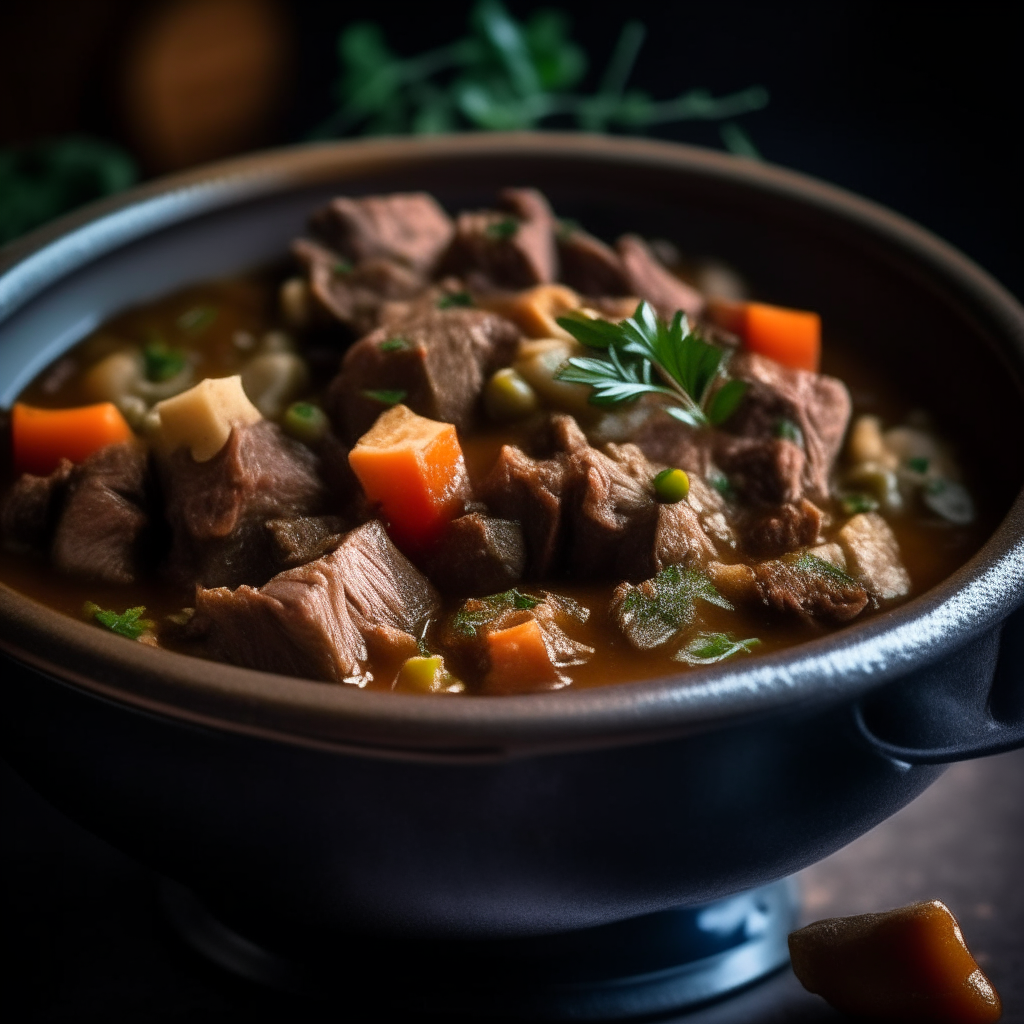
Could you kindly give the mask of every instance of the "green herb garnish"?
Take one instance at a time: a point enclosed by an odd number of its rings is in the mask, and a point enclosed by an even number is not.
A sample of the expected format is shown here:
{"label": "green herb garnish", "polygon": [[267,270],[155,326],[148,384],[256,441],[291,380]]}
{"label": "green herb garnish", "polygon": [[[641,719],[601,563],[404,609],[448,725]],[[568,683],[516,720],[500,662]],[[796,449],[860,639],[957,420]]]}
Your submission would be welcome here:
{"label": "green herb garnish", "polygon": [[911,457],[906,460],[906,464],[909,469],[914,472],[922,475],[928,472],[930,460],[924,457]]}
{"label": "green herb garnish", "polygon": [[441,310],[458,307],[473,307],[473,299],[469,292],[461,291],[462,292],[447,293],[441,296],[437,302],[437,308]]}
{"label": "green herb garnish", "polygon": [[722,122],[720,134],[726,149],[756,157],[756,148],[734,119],[767,105],[768,92],[758,85],[716,99],[705,89],[693,89],[668,100],[657,100],[628,85],[647,32],[643,24],[632,20],[623,25],[619,39],[594,91],[575,92],[587,71],[587,54],[570,38],[567,15],[557,10],[537,10],[523,22],[513,17],[499,0],[477,0],[470,10],[466,34],[440,47],[409,57],[400,57],[390,48],[378,23],[359,21],[350,24],[337,40],[341,71],[334,90],[339,107],[313,135],[320,138],[351,134],[435,133],[462,130],[522,130],[560,123],[593,132],[621,131],[644,132],[657,125],[690,120]]}
{"label": "green herb garnish", "polygon": [[509,240],[515,236],[519,229],[519,222],[515,219],[510,217],[490,223],[485,229],[485,233],[490,237],[497,240],[505,241]]}
{"label": "green herb garnish", "polygon": [[407,391],[399,389],[370,389],[361,391],[362,396],[385,405],[392,406],[399,404],[407,397]]}
{"label": "green herb garnish", "polygon": [[94,621],[115,633],[131,640],[138,640],[143,634],[152,630],[156,624],[151,620],[142,618],[146,610],[144,606],[130,608],[121,613],[110,610],[105,610],[92,602],[86,602],[82,609],[86,618]]}
{"label": "green herb garnish", "polygon": [[664,410],[677,419],[695,427],[721,423],[734,411],[748,388],[746,382],[732,380],[719,389],[709,408],[710,384],[722,374],[723,350],[702,340],[690,331],[686,316],[678,311],[669,326],[660,320],[646,301],[641,301],[632,317],[617,324],[576,313],[557,318],[557,322],[584,346],[604,351],[600,357],[571,357],[555,375],[556,380],[589,385],[594,389],[589,402],[601,406],[613,406],[634,401],[645,394],[657,394],[672,402]]}
{"label": "green herb garnish", "polygon": [[218,312],[217,307],[205,306],[197,306],[180,315],[177,320],[177,325],[179,329],[191,334],[197,334],[203,332],[213,324],[217,318]]}
{"label": "green herb garnish", "polygon": [[826,581],[844,586],[856,585],[856,581],[846,572],[833,563],[805,551],[791,564],[802,572]]}
{"label": "green herb garnish", "polygon": [[378,348],[383,352],[393,352],[406,350],[410,348],[409,342],[403,337],[397,336],[388,339],[379,343]]}
{"label": "green herb garnish", "polygon": [[675,660],[692,665],[706,665],[720,662],[741,653],[751,653],[753,647],[761,643],[760,638],[735,639],[730,633],[699,633],[683,649],[673,656]]}
{"label": "green herb garnish", "polygon": [[532,610],[544,600],[524,593],[513,587],[508,591],[482,598],[474,598],[466,601],[451,621],[451,627],[454,631],[473,638],[480,627],[488,624],[504,612],[511,610]]}
{"label": "green herb garnish", "polygon": [[700,600],[730,610],[734,609],[732,604],[720,594],[707,577],[698,571],[677,566],[663,568],[653,579],[638,585],[624,583],[617,593],[618,597],[615,614],[620,627],[631,644],[639,649],[649,649],[666,643],[690,625],[694,618],[696,601]]}
{"label": "green herb garnish", "polygon": [[338,260],[333,264],[332,269],[333,273],[337,275],[346,275],[351,273],[354,268],[352,263],[346,260]]}
{"label": "green herb garnish", "polygon": [[665,503],[675,503],[685,499],[689,492],[689,479],[684,470],[676,468],[668,468],[658,473],[653,480],[653,487],[658,501]]}
{"label": "green herb garnish", "polygon": [[852,493],[840,497],[840,503],[843,510],[847,515],[853,515],[875,511],[879,508],[879,504],[878,500],[871,496],[863,493]]}
{"label": "green herb garnish", "polygon": [[799,425],[793,421],[787,418],[780,418],[775,425],[774,433],[777,438],[789,441],[800,447],[804,447],[804,438],[803,433]]}
{"label": "green herb garnish", "polygon": [[728,477],[722,473],[717,471],[713,471],[706,477],[707,481],[711,487],[728,500],[733,500],[736,496],[736,491]]}
{"label": "green herb garnish", "polygon": [[161,340],[154,340],[144,346],[143,353],[145,373],[148,380],[155,383],[162,383],[178,375],[187,366],[187,355],[180,349],[171,347]]}

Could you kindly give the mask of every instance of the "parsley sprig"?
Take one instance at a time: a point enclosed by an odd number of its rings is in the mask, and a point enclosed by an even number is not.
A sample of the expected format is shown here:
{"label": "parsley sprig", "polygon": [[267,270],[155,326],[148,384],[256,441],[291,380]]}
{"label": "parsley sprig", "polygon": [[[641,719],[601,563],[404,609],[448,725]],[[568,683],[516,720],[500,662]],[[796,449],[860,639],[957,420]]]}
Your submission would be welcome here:
{"label": "parsley sprig", "polygon": [[669,399],[664,410],[677,419],[694,427],[722,424],[736,410],[749,385],[744,381],[729,380],[712,393],[711,384],[724,373],[725,351],[704,341],[691,331],[686,316],[678,311],[670,324],[660,320],[647,302],[641,301],[632,317],[616,324],[575,312],[559,318],[557,322],[584,346],[602,351],[601,356],[572,356],[555,375],[557,380],[592,386],[591,404],[613,406],[634,401],[645,394],[657,394]]}
{"label": "parsley sprig", "polygon": [[144,606],[129,608],[122,613],[103,609],[93,602],[86,602],[82,609],[86,618],[127,639],[138,640],[145,634],[153,630],[155,623],[151,620],[142,618],[146,610]]}

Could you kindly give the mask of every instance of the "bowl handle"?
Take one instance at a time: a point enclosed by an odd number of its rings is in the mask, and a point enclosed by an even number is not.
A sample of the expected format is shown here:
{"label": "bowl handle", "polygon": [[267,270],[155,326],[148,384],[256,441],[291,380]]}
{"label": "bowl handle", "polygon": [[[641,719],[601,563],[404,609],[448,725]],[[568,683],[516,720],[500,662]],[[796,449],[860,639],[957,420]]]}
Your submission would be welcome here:
{"label": "bowl handle", "polygon": [[1011,614],[1000,627],[973,641],[941,661],[866,695],[853,707],[856,726],[863,738],[880,754],[907,764],[943,764],[1004,752],[1024,746],[1024,607]]}

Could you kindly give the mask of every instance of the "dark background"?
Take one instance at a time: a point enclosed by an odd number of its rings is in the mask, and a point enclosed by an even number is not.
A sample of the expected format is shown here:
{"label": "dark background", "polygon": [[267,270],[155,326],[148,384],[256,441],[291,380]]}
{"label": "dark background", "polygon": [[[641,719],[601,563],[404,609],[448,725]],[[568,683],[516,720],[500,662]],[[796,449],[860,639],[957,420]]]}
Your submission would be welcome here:
{"label": "dark background", "polygon": [[[588,84],[594,86],[627,16],[645,21],[649,30],[632,83],[663,99],[703,85],[717,94],[760,82],[771,91],[770,107],[741,119],[766,160],[817,175],[887,204],[926,225],[970,254],[1018,295],[1024,297],[1024,260],[1020,255],[1022,152],[1020,136],[1022,88],[1017,28],[1011,7],[977,4],[953,8],[864,2],[762,4],[630,2],[619,7],[569,0],[551,5],[511,1],[507,5],[518,18],[539,7],[558,6],[572,15],[575,36],[592,57]],[[140,152],[139,127],[127,124],[124,65],[144,26],[175,0],[18,0],[5,6],[5,29],[0,40],[0,147],[76,130],[120,142],[136,154],[148,175],[166,169]],[[241,138],[223,140],[227,151],[302,140],[331,110],[337,31],[354,18],[380,21],[395,51],[409,56],[461,35],[470,4],[281,2],[251,0],[280,18],[285,67],[266,115]],[[660,136],[720,147],[716,126],[690,123],[657,131]]]}

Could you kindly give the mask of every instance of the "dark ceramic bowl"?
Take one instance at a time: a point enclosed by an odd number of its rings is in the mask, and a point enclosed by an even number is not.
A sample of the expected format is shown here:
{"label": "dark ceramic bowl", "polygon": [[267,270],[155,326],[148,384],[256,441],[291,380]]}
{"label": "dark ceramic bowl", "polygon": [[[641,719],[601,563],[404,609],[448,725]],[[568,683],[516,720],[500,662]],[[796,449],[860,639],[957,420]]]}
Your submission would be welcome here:
{"label": "dark ceramic bowl", "polygon": [[815,309],[861,347],[861,358],[923,399],[964,442],[976,474],[987,482],[1001,524],[970,563],[924,596],[860,624],[780,653],[652,681],[551,695],[450,700],[374,693],[254,672],[135,645],[0,588],[3,753],[41,792],[88,828],[194,891],[226,918],[255,933],[269,921],[314,933],[342,930],[412,936],[512,937],[558,932],[708,900],[788,875],[852,840],[918,795],[950,761],[1024,743],[1017,654],[1003,624],[1024,598],[1024,447],[1017,440],[1024,399],[1024,310],[987,275],[933,236],[881,208],[805,177],[745,160],[674,145],[598,137],[524,134],[345,143],[263,154],[157,182],[40,231],[2,254],[0,285],[0,404],[7,405],[37,371],[111,313],[197,280],[240,271],[282,255],[312,208],[332,194],[428,188],[451,207],[486,203],[499,186],[522,183],[544,188],[558,210],[608,235],[627,228],[676,240],[686,252],[715,254],[735,264],[773,301]]}

